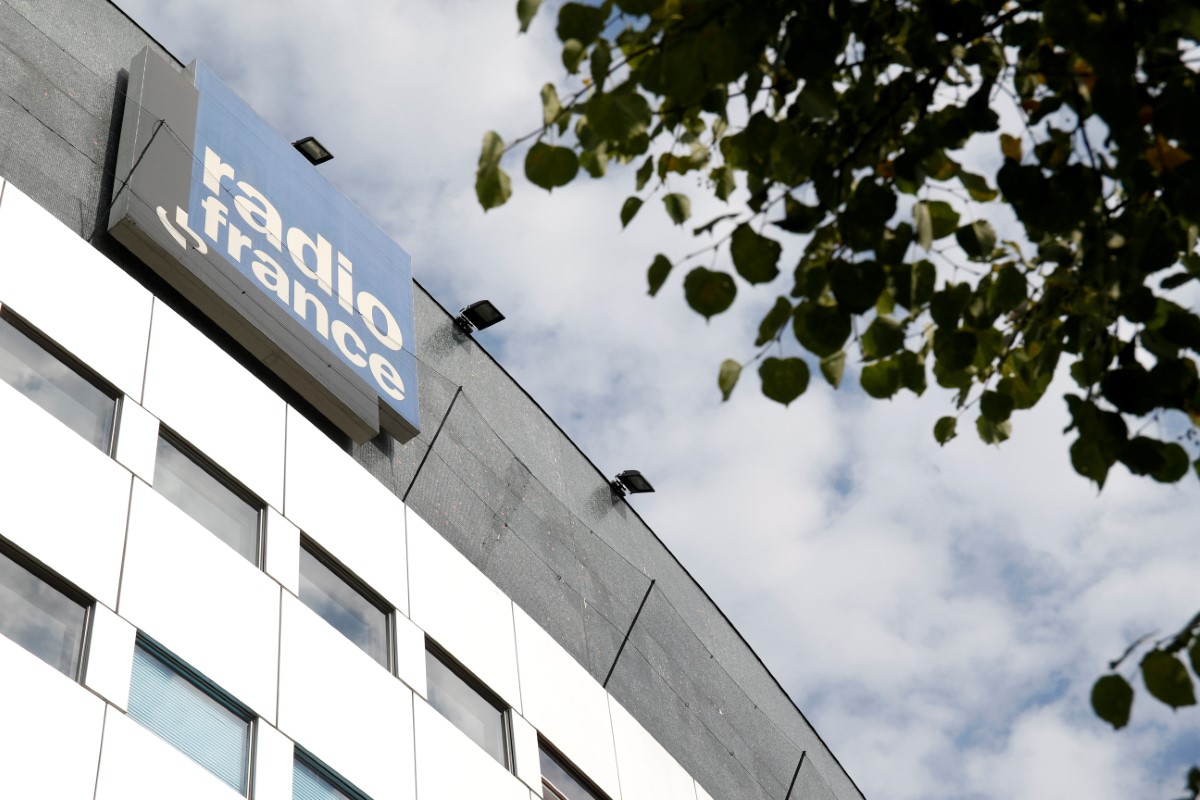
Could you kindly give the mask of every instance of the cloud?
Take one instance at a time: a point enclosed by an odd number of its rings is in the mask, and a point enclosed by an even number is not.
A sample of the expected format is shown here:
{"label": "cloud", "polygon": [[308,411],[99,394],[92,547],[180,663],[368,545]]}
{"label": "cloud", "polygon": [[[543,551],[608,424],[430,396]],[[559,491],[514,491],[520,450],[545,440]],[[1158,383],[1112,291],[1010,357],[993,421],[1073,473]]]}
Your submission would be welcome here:
{"label": "cloud", "polygon": [[[489,296],[509,319],[480,338],[604,471],[641,468],[660,491],[634,499],[638,510],[728,614],[808,716],[869,798],[947,798],[1174,797],[1187,759],[1196,759],[1195,711],[1173,715],[1140,693],[1130,730],[1113,733],[1087,707],[1090,684],[1138,634],[1182,625],[1200,604],[1194,576],[1200,571],[1199,503],[1194,480],[1167,487],[1127,477],[1118,467],[1101,495],[1069,467],[1061,381],[1035,412],[1016,415],[1014,439],[1000,448],[981,445],[966,414],[959,439],[940,449],[930,433],[935,419],[954,410],[944,391],[879,403],[864,397],[850,368],[843,389],[835,394],[816,376],[808,393],[787,409],[761,398],[752,369],[726,405],[716,392],[716,367],[723,357],[747,358],[749,340],[773,294],[747,291],[731,311],[707,323],[684,307],[678,273],[654,300],[646,295],[645,270],[656,252],[676,256],[705,245],[670,224],[655,198],[623,233],[616,214],[633,181],[628,174],[545,193],[525,183],[519,158],[506,163],[516,186],[511,204],[484,215],[473,197],[473,172],[483,131],[523,134],[539,120],[538,87],[561,74],[549,16],[540,17],[527,37],[517,37],[511,3],[415,0],[399,5],[361,0],[331,13],[328,3],[158,2],[125,0],[122,6],[184,60],[201,56],[286,136],[317,135],[337,156],[323,171],[413,255],[417,279],[449,308]],[[713,201],[696,201],[697,221],[720,212]]]}

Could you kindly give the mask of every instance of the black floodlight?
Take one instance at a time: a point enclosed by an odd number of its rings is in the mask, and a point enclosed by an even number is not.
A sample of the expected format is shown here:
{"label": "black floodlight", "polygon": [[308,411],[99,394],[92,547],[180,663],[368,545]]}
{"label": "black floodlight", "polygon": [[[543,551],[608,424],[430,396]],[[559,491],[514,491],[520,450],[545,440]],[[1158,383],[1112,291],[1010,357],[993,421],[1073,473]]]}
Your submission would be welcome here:
{"label": "black floodlight", "polygon": [[309,136],[294,142],[293,146],[315,166],[331,160],[334,156],[314,137]]}
{"label": "black floodlight", "polygon": [[504,315],[488,300],[482,300],[471,304],[461,310],[455,321],[456,325],[465,333],[469,335],[473,332],[483,330],[505,319]]}
{"label": "black floodlight", "polygon": [[611,484],[616,491],[621,495],[629,494],[650,493],[655,491],[649,481],[638,470],[626,470],[617,474]]}

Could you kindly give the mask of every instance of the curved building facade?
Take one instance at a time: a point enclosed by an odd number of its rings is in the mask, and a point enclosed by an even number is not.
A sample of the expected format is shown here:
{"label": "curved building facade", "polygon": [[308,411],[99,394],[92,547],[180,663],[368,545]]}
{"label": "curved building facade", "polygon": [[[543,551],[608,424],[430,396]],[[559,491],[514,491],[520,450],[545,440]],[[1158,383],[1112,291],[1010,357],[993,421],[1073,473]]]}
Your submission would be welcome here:
{"label": "curved building facade", "polygon": [[2,794],[60,800],[362,798],[372,799],[859,800],[861,794],[836,758],[723,614],[603,475],[536,403],[409,274],[405,256],[201,66],[181,64],[108,0],[0,1],[0,635]]}

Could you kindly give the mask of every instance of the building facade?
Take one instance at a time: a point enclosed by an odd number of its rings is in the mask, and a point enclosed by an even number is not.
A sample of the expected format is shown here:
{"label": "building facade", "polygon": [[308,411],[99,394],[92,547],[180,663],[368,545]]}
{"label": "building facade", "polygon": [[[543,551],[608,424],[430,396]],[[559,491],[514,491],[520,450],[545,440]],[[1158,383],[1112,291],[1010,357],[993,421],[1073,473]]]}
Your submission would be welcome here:
{"label": "building facade", "polygon": [[607,798],[613,800],[858,800],[862,795],[828,748],[718,608],[588,459],[537,405],[419,284],[412,285],[413,356],[419,390],[420,431],[403,443],[391,434],[351,437],[318,399],[235,333],[236,324],[198,306],[188,289],[166,279],[108,232],[113,199],[132,185],[118,164],[123,120],[130,119],[130,64],[144,48],[182,75],[186,68],[107,0],[0,1],[0,494],[0,795],[92,800],[351,797],[384,800]]}

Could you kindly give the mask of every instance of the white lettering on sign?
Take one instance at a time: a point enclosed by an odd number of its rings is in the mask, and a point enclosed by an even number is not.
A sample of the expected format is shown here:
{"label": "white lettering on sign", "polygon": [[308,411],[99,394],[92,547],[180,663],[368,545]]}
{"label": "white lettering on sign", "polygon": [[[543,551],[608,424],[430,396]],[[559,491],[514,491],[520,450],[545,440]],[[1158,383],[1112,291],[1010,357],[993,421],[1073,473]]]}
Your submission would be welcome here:
{"label": "white lettering on sign", "polygon": [[[404,340],[395,314],[377,297],[368,291],[355,293],[352,262],[319,233],[315,238],[298,227],[286,228],[278,210],[263,193],[245,181],[236,180],[236,170],[209,147],[205,148],[203,184],[212,194],[203,200],[203,235],[219,249],[223,230],[225,251],[230,261],[241,265],[251,252],[249,270],[261,285],[320,337],[332,342],[350,364],[369,371],[380,391],[400,402],[405,398],[405,388],[401,375],[387,355],[369,348],[367,343],[344,319],[330,319],[330,307],[360,316],[366,328],[387,351],[400,352]],[[185,249],[192,245],[202,254],[209,252],[205,240],[190,227],[187,213],[177,207],[173,224],[166,210],[157,208],[160,221],[174,240]],[[233,204],[238,216],[249,229],[263,236],[269,246],[282,254],[286,243],[287,258],[276,258],[260,248],[230,218],[230,208],[221,201],[222,181],[227,181],[226,190],[233,193]],[[294,276],[280,264],[289,262],[299,274]]]}

